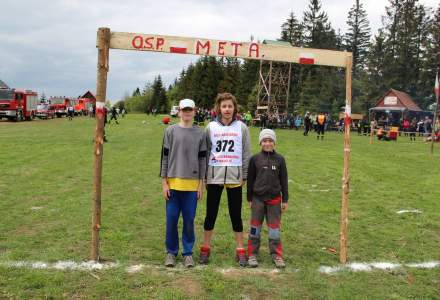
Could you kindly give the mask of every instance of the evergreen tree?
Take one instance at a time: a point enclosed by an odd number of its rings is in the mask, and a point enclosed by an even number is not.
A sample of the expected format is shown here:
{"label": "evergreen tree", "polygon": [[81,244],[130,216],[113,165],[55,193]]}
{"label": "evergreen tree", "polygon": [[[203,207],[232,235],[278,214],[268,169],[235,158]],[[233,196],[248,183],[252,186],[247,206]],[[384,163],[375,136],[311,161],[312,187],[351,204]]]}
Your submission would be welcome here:
{"label": "evergreen tree", "polygon": [[[303,24],[299,22],[292,11],[286,21],[282,24],[281,29],[281,40],[289,42],[292,45],[298,47],[302,47],[304,44]],[[291,69],[290,90],[289,101],[288,106],[290,111],[295,110],[301,91],[302,85],[300,84],[302,75],[296,75],[302,72],[301,66],[295,65],[297,64],[292,64]],[[256,81],[259,80],[257,76]]]}
{"label": "evergreen tree", "polygon": [[240,64],[237,58],[223,58],[224,63],[222,64],[223,70],[223,79],[219,83],[218,92],[227,92],[231,93],[235,95],[237,94],[240,76]]}
{"label": "evergreen tree", "polygon": [[[236,96],[237,100],[242,106],[246,106],[248,109],[252,109],[253,105],[252,103],[256,103],[257,99],[257,93],[254,94],[252,93],[256,86],[258,86],[259,74],[259,60],[245,60],[240,67],[240,72],[239,83]],[[255,107],[256,110],[256,104]]]}
{"label": "evergreen tree", "polygon": [[139,87],[137,87],[134,91],[132,95],[132,97],[139,96],[141,96],[141,93]]}
{"label": "evergreen tree", "polygon": [[214,57],[206,57],[205,63],[206,65],[206,75],[202,83],[202,91],[203,89],[202,99],[200,99],[200,103],[201,103],[203,107],[209,108],[213,107],[215,99],[218,93],[223,91],[218,88],[220,83],[224,77],[224,73],[222,65],[220,61]]}
{"label": "evergreen tree", "polygon": [[365,68],[366,59],[366,55],[367,55],[370,37],[370,30],[369,23],[366,12],[360,0],[355,0],[355,3],[348,13],[347,26],[348,24],[348,32],[345,34],[344,39],[346,50],[353,53],[353,77],[356,78],[359,71]]}
{"label": "evergreen tree", "polygon": [[282,24],[281,29],[281,39],[282,41],[286,41],[288,42],[293,46],[299,47],[303,45],[302,26],[302,25],[297,19],[293,12],[291,12],[287,20]]}
{"label": "evergreen tree", "polygon": [[426,50],[422,59],[421,74],[419,83],[420,95],[420,103],[423,107],[427,107],[435,101],[433,90],[434,80],[436,76],[436,72],[440,72],[440,3],[434,12],[431,20],[428,25],[428,34],[426,40],[420,44],[422,44],[421,48]]}
{"label": "evergreen tree", "polygon": [[386,7],[386,16],[384,17],[385,49],[385,58],[387,62],[383,70],[385,81],[389,87],[391,87],[408,92],[412,96],[417,98],[421,74],[420,69],[422,65],[422,61],[426,51],[422,46],[428,35],[429,23],[430,25],[429,17],[426,13],[426,9],[423,5],[418,4],[418,0],[406,0],[402,1],[394,0],[389,0],[389,6]]}
{"label": "evergreen tree", "polygon": [[336,37],[336,50],[341,51],[347,50],[344,44],[344,38],[343,34],[342,34],[340,29],[339,28]]}
{"label": "evergreen tree", "polygon": [[[335,87],[340,85],[337,69],[320,66],[301,66],[299,72],[298,87],[299,91],[298,100],[299,104],[298,107],[301,113],[307,110],[318,111],[329,111],[329,104],[336,101],[339,93],[337,93]],[[327,14],[321,10],[321,4],[319,0],[310,0],[308,10],[304,12],[303,22],[304,34],[304,44],[306,47],[327,49],[337,49],[337,40],[335,32],[328,20]]]}
{"label": "evergreen tree", "polygon": [[302,25],[304,33],[304,45],[311,48],[335,49],[336,43],[336,37],[334,29],[332,28],[327,15],[324,11],[321,10],[321,4],[320,0],[310,0],[308,10],[304,12],[304,15]]}
{"label": "evergreen tree", "polygon": [[168,110],[168,105],[165,88],[163,86],[162,80],[160,75],[158,75],[155,79],[152,86],[152,96],[149,108],[150,108],[150,110],[155,108],[158,112],[163,113],[167,112]]}
{"label": "evergreen tree", "polygon": [[385,82],[384,70],[387,63],[385,59],[386,45],[385,38],[385,34],[381,28],[375,36],[371,44],[368,52],[366,65],[367,69],[366,72],[360,72],[360,79],[362,83],[360,87],[360,95],[357,100],[361,103],[362,111],[365,112],[374,105],[376,100],[389,89],[389,88]]}

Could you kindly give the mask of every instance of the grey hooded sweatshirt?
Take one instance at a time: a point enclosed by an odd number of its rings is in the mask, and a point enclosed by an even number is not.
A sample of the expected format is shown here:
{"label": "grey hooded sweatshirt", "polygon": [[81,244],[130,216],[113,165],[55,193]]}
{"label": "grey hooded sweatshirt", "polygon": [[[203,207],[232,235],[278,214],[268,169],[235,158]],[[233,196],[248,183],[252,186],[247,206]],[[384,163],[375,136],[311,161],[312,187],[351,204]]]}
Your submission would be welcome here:
{"label": "grey hooded sweatshirt", "polygon": [[206,163],[206,140],[204,131],[197,126],[186,128],[180,127],[178,123],[170,126],[165,130],[162,151],[160,177],[165,178],[205,179]]}

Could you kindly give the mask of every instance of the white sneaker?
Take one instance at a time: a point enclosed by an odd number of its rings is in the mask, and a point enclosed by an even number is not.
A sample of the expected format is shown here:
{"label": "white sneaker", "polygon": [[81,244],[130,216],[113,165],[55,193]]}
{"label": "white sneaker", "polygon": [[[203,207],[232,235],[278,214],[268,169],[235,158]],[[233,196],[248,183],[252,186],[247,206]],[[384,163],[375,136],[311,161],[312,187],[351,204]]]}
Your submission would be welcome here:
{"label": "white sneaker", "polygon": [[272,258],[274,263],[277,269],[278,268],[285,268],[285,266],[286,266],[284,261],[282,257],[277,255],[273,255]]}
{"label": "white sneaker", "polygon": [[174,267],[176,264],[176,257],[172,254],[168,253],[166,256],[165,261],[165,266],[168,267]]}
{"label": "white sneaker", "polygon": [[184,266],[187,268],[191,268],[195,266],[195,265],[192,255],[187,255],[189,256],[184,256],[183,261]]}
{"label": "white sneaker", "polygon": [[248,262],[248,266],[252,268],[254,268],[258,267],[258,261],[256,256],[252,255],[250,257],[249,255]]}

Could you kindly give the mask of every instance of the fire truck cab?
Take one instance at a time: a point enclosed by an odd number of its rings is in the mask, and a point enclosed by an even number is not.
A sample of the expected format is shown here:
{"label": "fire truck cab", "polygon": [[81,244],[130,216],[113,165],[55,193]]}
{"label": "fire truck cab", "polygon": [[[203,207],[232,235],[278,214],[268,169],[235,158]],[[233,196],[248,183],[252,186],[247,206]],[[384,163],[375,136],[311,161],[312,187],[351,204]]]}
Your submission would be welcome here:
{"label": "fire truck cab", "polygon": [[29,90],[22,90],[6,88],[7,89],[0,89],[0,118],[4,117],[15,121],[30,120],[34,119],[35,117],[37,106],[39,103],[38,95],[36,92]]}

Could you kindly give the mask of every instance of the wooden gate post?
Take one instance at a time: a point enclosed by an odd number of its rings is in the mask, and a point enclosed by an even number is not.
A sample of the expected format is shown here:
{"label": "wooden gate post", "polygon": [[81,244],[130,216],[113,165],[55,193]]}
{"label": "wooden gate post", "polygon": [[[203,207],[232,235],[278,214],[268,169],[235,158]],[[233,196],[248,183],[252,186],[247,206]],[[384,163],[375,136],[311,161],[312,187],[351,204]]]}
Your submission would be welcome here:
{"label": "wooden gate post", "polygon": [[350,148],[350,139],[351,117],[351,111],[352,95],[351,91],[352,75],[352,57],[351,53],[347,55],[346,74],[346,100],[345,119],[344,126],[345,124],[344,143],[344,165],[342,181],[342,198],[341,205],[340,228],[340,263],[345,264],[347,261],[348,252],[347,248],[348,234],[348,213],[349,191],[349,170]]}
{"label": "wooden gate post", "polygon": [[91,257],[92,260],[97,261],[100,259],[99,252],[99,233],[101,225],[101,193],[102,171],[103,144],[104,142],[104,108],[106,96],[107,80],[107,73],[109,69],[110,28],[99,28],[97,34],[98,61],[97,66],[97,78],[96,101],[96,128],[94,142],[94,180],[93,187],[94,187],[92,223],[92,234]]}

